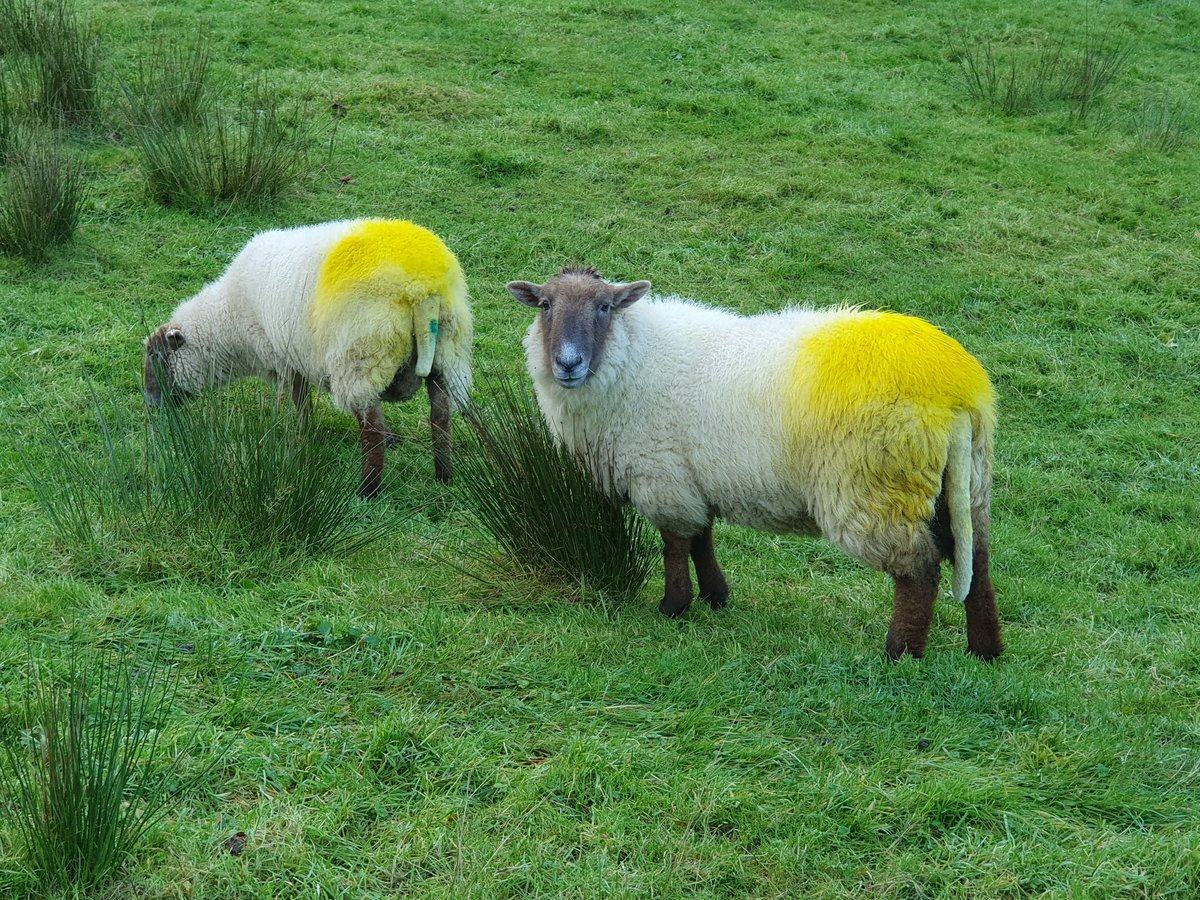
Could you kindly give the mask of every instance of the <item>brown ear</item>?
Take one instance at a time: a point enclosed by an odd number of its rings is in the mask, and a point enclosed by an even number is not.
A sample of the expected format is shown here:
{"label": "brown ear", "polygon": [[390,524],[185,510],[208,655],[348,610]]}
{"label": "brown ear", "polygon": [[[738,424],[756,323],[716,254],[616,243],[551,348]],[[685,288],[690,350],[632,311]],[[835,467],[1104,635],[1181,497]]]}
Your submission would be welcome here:
{"label": "brown ear", "polygon": [[636,302],[648,292],[651,286],[649,281],[643,280],[625,284],[615,284],[611,286],[613,291],[613,305],[618,308],[623,308]]}
{"label": "brown ear", "polygon": [[184,344],[185,340],[182,330],[176,327],[172,327],[167,330],[165,334],[165,338],[166,344],[169,350],[175,350]]}
{"label": "brown ear", "polygon": [[506,286],[509,292],[521,303],[528,306],[537,307],[541,306],[541,286],[527,281],[511,281]]}

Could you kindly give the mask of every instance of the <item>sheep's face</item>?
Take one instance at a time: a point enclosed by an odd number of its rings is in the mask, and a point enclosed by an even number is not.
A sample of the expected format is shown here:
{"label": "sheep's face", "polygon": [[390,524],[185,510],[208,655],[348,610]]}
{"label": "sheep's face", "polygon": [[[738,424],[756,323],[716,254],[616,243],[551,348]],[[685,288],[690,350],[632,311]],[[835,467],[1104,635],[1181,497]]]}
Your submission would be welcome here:
{"label": "sheep's face", "polygon": [[193,384],[193,374],[204,370],[191,357],[196,355],[195,350],[189,346],[182,330],[177,326],[168,324],[158,328],[145,342],[144,384],[144,395],[147,405],[160,406],[164,401],[177,403],[203,388],[203,384]]}
{"label": "sheep's face", "polygon": [[611,284],[604,280],[594,268],[565,268],[545,284],[538,285],[525,281],[508,282],[507,288],[520,303],[540,309],[539,323],[545,356],[555,380],[565,388],[575,388],[584,384],[589,376],[598,370],[614,316],[646,294],[651,285],[647,280],[624,284]]}

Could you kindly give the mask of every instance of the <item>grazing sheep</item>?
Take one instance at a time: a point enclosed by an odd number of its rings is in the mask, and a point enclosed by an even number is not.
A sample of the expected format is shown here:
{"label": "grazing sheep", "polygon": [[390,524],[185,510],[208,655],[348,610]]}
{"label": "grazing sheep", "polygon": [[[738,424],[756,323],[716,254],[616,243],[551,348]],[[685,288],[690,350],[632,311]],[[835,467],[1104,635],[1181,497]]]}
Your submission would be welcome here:
{"label": "grazing sheep", "polygon": [[362,456],[361,496],[372,497],[380,491],[388,432],[379,402],[410,399],[424,377],[430,401],[435,474],[443,482],[451,479],[450,404],[466,404],[471,385],[472,320],[463,273],[455,256],[434,233],[406,221],[366,219],[263,232],[251,240],[220,277],[184,303],[146,341],[145,398],[152,405],[193,394],[209,386],[252,375],[289,386],[302,418],[308,413],[311,385],[328,391],[336,407],[354,415],[360,424]]}
{"label": "grazing sheep", "polygon": [[649,281],[609,285],[594,269],[572,267],[542,285],[516,280],[507,286],[518,301],[541,310],[525,338],[527,361],[541,410],[555,436],[585,459],[602,485],[630,502],[662,532],[666,591],[660,609],[671,617],[689,608],[693,594],[688,558],[694,562],[701,596],[715,608],[725,605],[730,590],[712,548],[714,517],[775,532],[823,534],[851,556],[890,575],[896,584],[893,614],[886,647],[889,657],[923,656],[943,558],[955,563],[954,596],[965,601],[969,652],[989,660],[1003,650],[994,591],[988,572],[988,534],[995,393],[984,370],[959,344],[923,320],[886,312],[796,309],[748,318],[672,297],[634,304],[649,291]]}

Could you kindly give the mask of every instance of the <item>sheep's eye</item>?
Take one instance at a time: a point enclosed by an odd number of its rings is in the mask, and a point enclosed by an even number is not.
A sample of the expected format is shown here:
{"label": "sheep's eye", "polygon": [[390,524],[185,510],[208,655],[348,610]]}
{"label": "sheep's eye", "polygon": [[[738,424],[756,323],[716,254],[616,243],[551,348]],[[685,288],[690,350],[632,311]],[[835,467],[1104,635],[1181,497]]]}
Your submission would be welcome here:
{"label": "sheep's eye", "polygon": [[550,301],[543,299],[539,304],[540,309],[545,311],[550,309]]}
{"label": "sheep's eye", "polygon": [[599,308],[599,312],[604,313],[609,313],[611,310],[611,304],[602,304]]}

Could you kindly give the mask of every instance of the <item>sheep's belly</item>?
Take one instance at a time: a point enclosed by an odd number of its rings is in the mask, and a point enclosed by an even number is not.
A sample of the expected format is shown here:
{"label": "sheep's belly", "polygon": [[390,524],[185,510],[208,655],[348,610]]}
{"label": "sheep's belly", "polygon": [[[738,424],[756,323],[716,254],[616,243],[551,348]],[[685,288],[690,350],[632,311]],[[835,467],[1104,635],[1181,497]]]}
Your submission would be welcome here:
{"label": "sheep's belly", "polygon": [[817,535],[821,532],[806,506],[784,504],[770,507],[742,500],[720,506],[714,510],[717,517],[732,524],[742,525],[769,532],[788,534]]}

